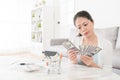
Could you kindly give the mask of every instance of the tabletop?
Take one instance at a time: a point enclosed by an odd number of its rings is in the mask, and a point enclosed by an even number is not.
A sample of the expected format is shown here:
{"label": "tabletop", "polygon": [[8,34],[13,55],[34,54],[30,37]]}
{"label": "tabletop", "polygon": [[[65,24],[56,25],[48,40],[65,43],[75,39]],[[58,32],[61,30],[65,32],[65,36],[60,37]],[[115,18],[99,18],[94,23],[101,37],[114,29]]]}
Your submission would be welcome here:
{"label": "tabletop", "polygon": [[[59,74],[55,73],[48,74],[47,69],[44,65],[45,65],[43,61],[37,59],[29,58],[22,58],[22,59],[18,57],[0,57],[0,80],[120,80],[120,76],[112,72],[106,71],[101,69],[88,67],[82,65],[78,65],[72,64],[66,59],[67,60],[62,60],[60,69],[60,73]],[[31,68],[29,68],[26,66],[21,65],[19,64],[24,62],[29,64]],[[33,71],[29,70],[32,69],[33,69]],[[35,69],[37,70],[34,70]]]}

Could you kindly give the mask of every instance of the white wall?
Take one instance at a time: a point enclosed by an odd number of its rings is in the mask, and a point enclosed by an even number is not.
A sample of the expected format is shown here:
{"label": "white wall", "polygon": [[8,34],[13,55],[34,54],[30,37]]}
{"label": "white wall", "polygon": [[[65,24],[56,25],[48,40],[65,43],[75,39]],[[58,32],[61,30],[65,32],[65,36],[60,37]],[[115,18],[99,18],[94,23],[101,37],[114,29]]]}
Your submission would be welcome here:
{"label": "white wall", "polygon": [[34,0],[1,0],[0,3],[0,51],[4,50],[13,49],[23,48],[30,47],[31,45],[31,10],[33,6],[34,2]]}
{"label": "white wall", "polygon": [[90,12],[95,22],[95,27],[108,27],[120,25],[120,4],[119,6],[120,0],[75,0],[75,12],[79,11],[80,10],[86,10]]}
{"label": "white wall", "polygon": [[70,29],[73,28],[74,28],[73,21],[73,14],[77,14],[75,13],[82,10],[87,10],[89,13],[90,11],[90,13],[94,20],[95,24],[95,28],[103,28],[116,26],[120,26],[120,4],[119,6],[120,0],[73,0],[75,1],[71,0],[58,0],[62,3],[58,4],[60,5],[60,18],[59,16],[61,23],[59,26],[55,26],[56,28],[55,35],[57,35],[56,38],[69,37]]}
{"label": "white wall", "polygon": [[74,27],[73,23],[74,9],[74,0],[59,0],[59,4],[60,8],[59,9],[59,18],[58,18],[60,22],[61,23],[55,26],[56,27],[55,30],[55,34],[56,36],[54,37],[59,38],[64,38],[69,37],[70,29]]}
{"label": "white wall", "polygon": [[54,12],[55,8],[55,0],[48,0],[45,5],[43,11],[43,28],[44,26],[43,31],[43,48],[44,50],[48,50],[50,46],[50,41],[53,37],[54,38],[55,35],[54,34],[55,30],[54,32],[55,28],[55,10]]}
{"label": "white wall", "polygon": [[[5,51],[5,52],[9,50],[11,51],[11,50],[15,51],[13,50],[25,49],[25,51],[28,47],[28,49],[32,49],[35,53],[40,53],[41,47],[39,43],[35,43],[31,41],[31,10],[34,9],[35,9],[35,3],[40,0],[4,0],[0,1],[0,52],[3,51],[1,52]],[[43,38],[44,48],[41,49],[47,49],[48,46],[49,48],[49,43],[50,39],[54,37],[55,27],[54,20],[55,22],[55,16],[54,7],[56,6],[55,3],[56,0],[47,0],[47,2],[46,2],[43,14],[43,27],[44,25],[43,34]]]}
{"label": "white wall", "polygon": [[[72,28],[73,26],[73,25],[71,26],[73,14],[80,10],[88,10],[91,14],[92,15],[94,20],[95,20],[95,27],[107,27],[116,26],[120,25],[120,15],[119,17],[120,11],[120,7],[119,5],[120,1],[118,0],[75,0],[71,2],[70,1],[70,0],[57,0],[59,1],[53,0],[48,0],[46,4],[46,8],[44,13],[44,32],[43,30],[44,36],[44,46],[45,46],[50,43],[45,43],[48,41],[52,38],[61,37],[68,37],[68,33],[71,27]],[[6,49],[23,48],[27,47],[31,47],[31,10],[34,6],[34,4],[35,0],[3,0],[1,1],[0,2],[0,51]],[[64,8],[62,8],[62,11],[66,12],[66,10],[68,10],[68,14],[70,11],[71,15],[70,13],[69,15],[65,13],[66,14],[64,15],[72,16],[71,18],[69,17],[65,17],[65,16],[61,18],[57,16],[61,15],[65,14],[63,13],[61,11],[59,14],[60,6],[57,5],[60,5]],[[62,2],[66,1],[68,5],[68,6],[65,7],[65,3],[63,7],[61,4],[59,4],[60,1]],[[57,21],[61,20],[63,19],[64,22],[59,25],[58,26]],[[64,18],[68,18],[64,20]],[[69,29],[68,27],[69,25]],[[72,7],[69,7],[70,6]],[[58,12],[55,12],[56,11]],[[66,21],[67,20],[69,21]]]}

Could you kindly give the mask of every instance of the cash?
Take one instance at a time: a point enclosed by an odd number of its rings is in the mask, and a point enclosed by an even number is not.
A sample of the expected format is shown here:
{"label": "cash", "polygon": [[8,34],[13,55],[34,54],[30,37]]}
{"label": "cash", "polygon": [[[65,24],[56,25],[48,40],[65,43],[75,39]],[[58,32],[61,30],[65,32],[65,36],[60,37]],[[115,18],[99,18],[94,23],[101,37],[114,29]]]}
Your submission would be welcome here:
{"label": "cash", "polygon": [[79,52],[80,50],[79,54],[83,55],[92,56],[96,54],[100,51],[103,50],[99,47],[90,45],[80,45],[79,48]]}
{"label": "cash", "polygon": [[100,47],[91,45],[79,45],[79,48],[76,47],[72,42],[68,40],[68,41],[63,42],[62,46],[63,45],[67,50],[73,49],[78,51],[78,54],[83,55],[92,56],[98,53],[98,52],[102,50]]}

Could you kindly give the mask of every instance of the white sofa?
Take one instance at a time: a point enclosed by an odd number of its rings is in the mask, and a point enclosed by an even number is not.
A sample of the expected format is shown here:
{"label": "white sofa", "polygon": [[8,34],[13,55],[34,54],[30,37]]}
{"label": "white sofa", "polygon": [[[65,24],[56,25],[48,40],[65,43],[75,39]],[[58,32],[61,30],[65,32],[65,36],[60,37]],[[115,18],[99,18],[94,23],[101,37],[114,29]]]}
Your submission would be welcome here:
{"label": "white sofa", "polygon": [[[114,72],[120,75],[120,30],[118,26],[115,27],[109,27],[109,28],[97,28],[97,29],[95,29],[95,32],[110,41],[112,44],[113,45],[113,72]],[[66,49],[61,46],[56,46],[56,44],[58,45],[61,44],[61,39],[53,39],[51,40],[51,43],[53,43],[53,45],[55,45],[55,46],[52,46],[52,48],[50,50],[55,50],[61,53],[64,53],[64,56],[66,56]],[[72,29],[70,35],[71,39],[73,36],[75,36],[76,33],[76,30],[74,29]],[[57,42],[57,43],[54,42]],[[62,40],[64,40],[62,39]],[[56,40],[58,40],[56,41]],[[119,34],[119,35],[118,35]],[[55,43],[55,44],[54,44]]]}
{"label": "white sofa", "polygon": [[120,27],[116,26],[117,27],[113,27],[105,28],[95,29],[95,32],[103,37],[111,42],[113,47],[113,61],[112,59],[113,72],[114,72],[120,75]]}
{"label": "white sofa", "polygon": [[113,63],[112,61],[113,68],[113,72],[114,72],[120,75],[120,27],[116,27],[118,26],[114,27],[113,27],[101,29],[97,29],[95,30],[96,32],[97,33],[105,38],[111,42],[113,47],[113,61],[112,59]]}

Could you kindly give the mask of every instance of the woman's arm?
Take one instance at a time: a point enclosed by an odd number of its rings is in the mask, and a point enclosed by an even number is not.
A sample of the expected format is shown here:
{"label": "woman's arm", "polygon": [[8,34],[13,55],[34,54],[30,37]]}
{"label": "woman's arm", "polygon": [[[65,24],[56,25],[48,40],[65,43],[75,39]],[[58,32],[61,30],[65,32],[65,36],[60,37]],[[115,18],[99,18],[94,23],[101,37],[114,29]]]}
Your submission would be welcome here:
{"label": "woman's arm", "polygon": [[80,56],[81,61],[88,66],[92,67],[101,68],[103,67],[98,66],[93,60],[93,58],[85,55],[81,55],[83,56]]}

